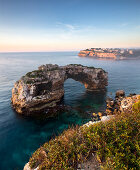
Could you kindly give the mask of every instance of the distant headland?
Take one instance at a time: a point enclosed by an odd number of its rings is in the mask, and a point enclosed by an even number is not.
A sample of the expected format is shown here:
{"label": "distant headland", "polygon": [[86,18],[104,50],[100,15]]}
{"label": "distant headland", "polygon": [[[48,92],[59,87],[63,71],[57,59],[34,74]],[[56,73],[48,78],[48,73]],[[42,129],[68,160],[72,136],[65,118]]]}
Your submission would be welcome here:
{"label": "distant headland", "polygon": [[130,49],[114,48],[91,48],[89,49],[81,50],[78,54],[78,56],[83,57],[99,58],[104,58],[113,59],[117,60],[115,59],[129,59],[140,58],[140,49]]}

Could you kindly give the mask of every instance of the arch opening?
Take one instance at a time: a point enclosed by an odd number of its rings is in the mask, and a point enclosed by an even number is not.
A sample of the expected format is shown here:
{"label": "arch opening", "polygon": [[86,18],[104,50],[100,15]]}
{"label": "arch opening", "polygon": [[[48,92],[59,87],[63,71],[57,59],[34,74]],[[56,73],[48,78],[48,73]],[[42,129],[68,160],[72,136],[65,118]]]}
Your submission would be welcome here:
{"label": "arch opening", "polygon": [[72,113],[81,117],[84,119],[85,118],[91,118],[92,114],[100,111],[104,112],[105,110],[106,103],[105,102],[106,95],[106,91],[92,91],[86,90],[85,85],[80,82],[70,78],[64,82],[64,96],[63,101],[64,105],[66,105],[71,107],[71,109],[69,113],[70,115],[72,111]]}
{"label": "arch opening", "polygon": [[76,101],[81,98],[82,95],[84,95],[86,90],[84,84],[82,84],[82,83],[71,78],[67,78],[69,79],[65,80],[64,85],[64,99],[63,97],[64,104],[68,105],[72,105],[76,104]]}

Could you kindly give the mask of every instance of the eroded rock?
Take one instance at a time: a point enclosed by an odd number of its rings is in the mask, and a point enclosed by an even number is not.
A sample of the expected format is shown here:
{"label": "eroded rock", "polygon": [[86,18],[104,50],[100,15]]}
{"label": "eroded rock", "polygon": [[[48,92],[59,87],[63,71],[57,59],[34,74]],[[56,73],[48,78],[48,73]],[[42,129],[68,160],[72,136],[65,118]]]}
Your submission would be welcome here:
{"label": "eroded rock", "polygon": [[116,95],[114,100],[111,98],[107,98],[106,102],[107,104],[106,111],[107,115],[111,115],[116,114],[127,111],[128,110],[132,109],[132,105],[138,101],[139,101],[140,97],[139,93],[137,96],[134,92],[134,94],[130,94],[129,96],[125,96],[125,92],[122,90],[120,90],[116,92]]}
{"label": "eroded rock", "polygon": [[116,98],[118,98],[125,97],[125,93],[124,90],[119,90],[117,91],[116,92]]}
{"label": "eroded rock", "polygon": [[80,65],[72,64],[64,66],[53,65],[51,64],[46,64],[48,65],[43,65],[38,68],[39,69],[28,73],[15,83],[14,87],[12,90],[12,97],[11,99],[13,107],[18,113],[23,114],[29,114],[43,111],[47,108],[52,108],[56,107],[61,100],[64,95],[64,87],[63,87],[65,79],[71,78],[84,84],[86,89],[93,90],[98,90],[105,89],[105,85],[106,87],[108,83],[108,78],[107,74],[103,69],[99,68],[89,67]]}

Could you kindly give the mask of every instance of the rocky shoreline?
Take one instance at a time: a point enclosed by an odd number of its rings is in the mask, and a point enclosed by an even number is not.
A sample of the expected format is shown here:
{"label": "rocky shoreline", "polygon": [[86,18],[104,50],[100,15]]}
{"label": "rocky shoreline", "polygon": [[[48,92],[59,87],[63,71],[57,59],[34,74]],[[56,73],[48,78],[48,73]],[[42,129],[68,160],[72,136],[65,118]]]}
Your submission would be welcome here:
{"label": "rocky shoreline", "polygon": [[[72,109],[67,106],[61,104],[61,101],[64,95],[64,90],[63,85],[65,80],[69,78],[73,78],[74,80],[79,81],[84,84],[86,89],[93,90],[104,90],[108,83],[108,75],[103,69],[78,65],[72,65],[62,66],[47,64],[48,65],[43,65],[38,68],[39,69],[28,73],[15,83],[14,87],[12,90],[12,97],[11,99],[13,107],[19,114],[32,115],[30,114],[40,113],[45,111],[48,117],[55,116],[60,110],[60,112],[64,109]],[[125,92],[122,90],[117,91],[114,99],[109,97],[106,100],[106,111],[103,113],[100,112],[96,113],[92,113],[91,121],[88,122],[80,127],[81,128],[86,129],[91,127],[91,125],[96,124],[95,126],[103,122],[107,122],[107,125],[111,121],[118,117],[119,114],[126,113],[132,113],[132,107],[134,103],[140,101],[140,95],[132,94],[125,96]],[[39,169],[40,164],[31,169],[29,162],[24,166],[24,170],[35,170]],[[43,159],[47,160],[47,152],[43,151],[39,151]],[[99,169],[100,165],[97,160],[95,162],[95,154],[93,160]],[[90,167],[94,167],[92,162],[89,161]],[[87,166],[85,161],[85,163],[78,166]]]}
{"label": "rocky shoreline", "polygon": [[106,103],[106,108],[105,112],[103,112],[93,113],[91,119],[93,119],[82,126],[89,126],[95,123],[107,121],[114,117],[116,115],[120,114],[122,112],[128,112],[132,111],[132,105],[140,100],[140,94],[130,94],[127,96],[125,96],[125,92],[122,90],[118,90],[115,95],[115,99],[108,97],[107,96]]}
{"label": "rocky shoreline", "polygon": [[[100,117],[100,120],[94,121],[90,121],[80,127],[85,128],[86,128],[94,124],[96,124],[100,122],[105,122],[111,120],[113,117],[114,119],[116,114],[117,115],[121,113],[122,112],[128,112],[129,110],[129,114],[131,112],[133,104],[139,101],[140,101],[140,95],[138,94],[139,95],[133,94],[128,95],[130,96],[125,96],[125,92],[122,90],[118,90],[116,93],[114,101],[112,98],[107,98],[106,103],[107,103],[106,112],[105,111],[106,116],[99,112],[99,113],[95,115],[95,113],[94,112],[94,116],[98,116]],[[88,168],[91,168],[95,166],[98,169],[100,169],[100,164],[96,159],[94,154],[92,162],[90,161],[80,164],[78,165],[81,166],[87,167],[87,163],[88,164]],[[29,162],[24,166],[24,170],[35,170],[39,169],[39,167],[38,165],[35,169],[31,169],[29,163]],[[43,156],[46,157],[46,153],[45,152],[41,154],[45,155]]]}
{"label": "rocky shoreline", "polygon": [[17,113],[22,114],[29,115],[37,113],[52,110],[50,111],[57,109],[64,95],[64,87],[63,87],[65,79],[71,78],[84,84],[86,89],[93,90],[104,90],[105,88],[108,84],[108,73],[103,70],[104,69],[99,68],[89,67],[77,64],[72,64],[64,66],[53,65],[51,64],[47,64],[39,67],[38,70],[33,71],[28,73],[15,83],[14,87],[12,90],[12,97],[11,99],[12,105],[14,109]]}
{"label": "rocky shoreline", "polygon": [[122,90],[120,90],[116,92],[115,99],[109,98],[107,98],[106,103],[107,103],[106,114],[109,115],[113,115],[118,114],[122,112],[126,112],[128,111],[130,112],[132,108],[132,105],[140,100],[140,94],[137,94],[137,96],[134,92],[134,94],[130,94],[127,96],[125,96],[125,92]]}

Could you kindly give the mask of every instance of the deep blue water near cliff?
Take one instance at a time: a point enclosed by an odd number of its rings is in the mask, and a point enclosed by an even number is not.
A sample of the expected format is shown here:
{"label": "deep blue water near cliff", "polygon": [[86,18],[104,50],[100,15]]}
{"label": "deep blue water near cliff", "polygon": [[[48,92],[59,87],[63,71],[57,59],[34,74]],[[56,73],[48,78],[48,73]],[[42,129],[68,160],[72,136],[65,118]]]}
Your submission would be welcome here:
{"label": "deep blue water near cliff", "polygon": [[[133,93],[140,93],[140,60],[126,60],[122,61],[104,60],[96,60],[85,58],[81,58],[77,56],[77,52],[55,52],[51,53],[0,53],[0,170],[23,169],[24,165],[28,160],[32,153],[41,145],[46,141],[50,140],[56,133],[56,135],[60,133],[70,125],[75,124],[82,124],[87,122],[90,118],[88,113],[104,109],[105,103],[104,101],[106,96],[111,94],[114,96],[115,91],[119,89],[124,89],[126,92],[126,94]],[[11,92],[14,82],[27,72],[36,69],[39,65],[49,63],[62,65],[74,63],[81,64],[89,66],[93,66],[102,68],[109,72],[109,85],[106,93],[95,93],[88,91],[86,91],[83,85],[71,79],[67,80],[64,85],[65,91],[64,103],[68,105],[72,106],[73,109],[69,112],[64,112],[55,118],[45,119],[32,119],[17,115],[12,109],[10,104]]]}

